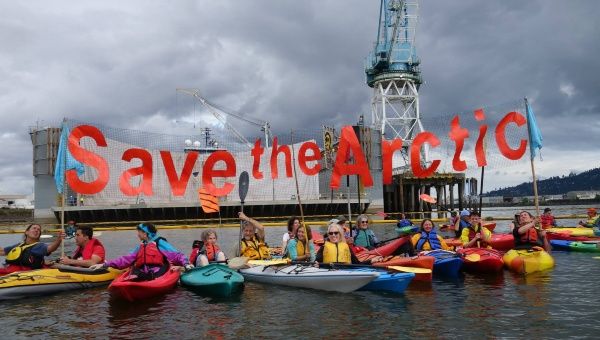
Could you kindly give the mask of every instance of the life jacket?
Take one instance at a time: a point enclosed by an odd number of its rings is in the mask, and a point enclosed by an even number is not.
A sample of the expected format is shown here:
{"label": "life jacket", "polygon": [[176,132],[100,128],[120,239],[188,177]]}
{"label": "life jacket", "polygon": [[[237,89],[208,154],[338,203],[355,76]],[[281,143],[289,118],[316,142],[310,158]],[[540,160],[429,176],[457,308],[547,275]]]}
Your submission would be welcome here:
{"label": "life jacket", "polygon": [[159,267],[163,266],[168,263],[166,256],[159,250],[158,243],[163,238],[159,238],[154,241],[148,242],[142,242],[136,255],[135,267],[139,267],[140,268],[145,266],[150,267]]}
{"label": "life jacket", "polygon": [[199,255],[203,255],[207,256],[209,262],[210,261],[215,261],[216,259],[216,255],[221,251],[219,247],[215,245],[209,244],[204,243],[202,247],[194,247],[191,252],[189,258],[189,262],[194,265],[195,265]]}
{"label": "life jacket", "polygon": [[37,256],[31,253],[32,247],[40,242],[36,242],[32,244],[26,245],[24,241],[9,251],[6,255],[6,263],[9,264],[18,265],[26,267],[33,269],[39,269],[43,267],[44,263],[44,257]]}
{"label": "life jacket", "polygon": [[[91,238],[86,244],[83,248],[82,248],[78,246],[74,252],[71,258],[74,259],[79,259],[80,257],[84,260],[90,260],[93,254],[93,250],[95,246],[99,246],[103,247],[102,243],[98,240],[95,238]],[[102,262],[105,259],[101,259]]]}
{"label": "life jacket", "polygon": [[240,242],[244,244],[241,256],[247,257],[252,260],[259,260],[270,259],[271,257],[268,246],[265,242],[258,240],[255,235],[252,240],[248,241],[246,239],[242,239]]}
{"label": "life jacket", "polygon": [[344,263],[351,264],[351,254],[349,246],[343,242],[338,243],[334,243],[326,241],[324,245],[323,256],[323,263]]}
{"label": "life jacket", "polygon": [[597,222],[600,217],[600,215],[597,215],[591,218],[587,219],[586,224],[589,225],[594,226]]}
{"label": "life jacket", "polygon": [[371,249],[375,247],[374,236],[371,230],[371,233],[369,233],[370,229],[357,229],[356,234],[354,237],[354,244],[360,246],[364,247],[368,249]]}
{"label": "life jacket", "polygon": [[397,223],[397,227],[400,228],[410,226],[412,225],[412,222],[410,220],[406,219],[402,219]]}
{"label": "life jacket", "polygon": [[428,233],[424,231],[421,232],[421,236],[416,245],[416,250],[419,251],[423,250],[423,247],[426,242],[428,242],[431,248],[431,250],[442,249],[442,246],[438,239],[437,234],[433,229],[430,233]]}
{"label": "life jacket", "polygon": [[517,245],[543,245],[542,241],[538,236],[537,230],[535,228],[531,228],[524,234],[519,234],[518,231],[518,227],[517,225],[514,229],[514,231],[515,241]]}
{"label": "life jacket", "polygon": [[554,223],[554,217],[551,215],[546,215],[542,214],[540,217],[541,221],[541,224],[543,229],[547,229],[552,227]]}
{"label": "life jacket", "polygon": [[459,223],[459,227],[458,230],[455,230],[456,236],[458,238],[460,238],[462,234],[463,229],[471,226],[471,224],[461,219],[460,219]]}
{"label": "life jacket", "polygon": [[304,247],[304,242],[297,240],[296,243],[296,251],[298,256],[302,256],[306,254],[305,245]]}
{"label": "life jacket", "polygon": [[468,227],[469,231],[468,238],[469,236],[469,241],[473,240],[478,232],[481,234],[482,238],[480,238],[479,245],[482,248],[487,248],[488,246],[487,242],[484,241],[483,238],[484,233],[483,228],[481,225],[479,226],[478,230],[475,230],[475,228],[473,225],[469,225]]}

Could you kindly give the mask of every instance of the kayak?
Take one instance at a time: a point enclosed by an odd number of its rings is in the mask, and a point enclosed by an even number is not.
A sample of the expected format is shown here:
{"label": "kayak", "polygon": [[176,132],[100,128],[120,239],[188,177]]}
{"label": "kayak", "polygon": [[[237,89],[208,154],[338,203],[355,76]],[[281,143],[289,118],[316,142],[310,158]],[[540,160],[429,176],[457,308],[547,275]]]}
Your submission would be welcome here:
{"label": "kayak", "polygon": [[29,271],[33,270],[31,268],[23,266],[11,264],[8,264],[3,267],[0,267],[0,276],[1,276],[9,274],[16,272]]}
{"label": "kayak", "polygon": [[463,257],[463,267],[465,271],[481,273],[486,273],[499,272],[503,270],[504,262],[502,258],[502,253],[495,249],[479,248],[463,248],[456,251]]}
{"label": "kayak", "polygon": [[[486,228],[491,232],[493,232],[496,226],[496,223],[494,222],[489,222],[482,225]],[[445,224],[440,226],[440,230],[450,230],[455,231],[455,225]]]}
{"label": "kayak", "polygon": [[443,250],[433,250],[429,251],[425,251],[420,253],[422,255],[429,256],[433,256],[435,260],[433,267],[433,274],[438,275],[445,276],[449,276],[453,277],[458,276],[463,264],[463,259],[456,252]]}
{"label": "kayak", "polygon": [[432,274],[435,258],[431,256],[424,256],[406,257],[396,256],[384,262],[373,263],[372,265],[376,267],[400,266],[407,267],[422,268],[431,270],[427,273],[417,273],[414,279],[416,281],[432,281]]}
{"label": "kayak", "polygon": [[305,265],[294,264],[277,266],[273,265],[259,265],[244,269],[239,270],[246,280],[256,282],[302,288],[348,293],[356,290],[364,286],[377,278],[380,274],[377,272],[342,270],[335,270],[319,268]]}
{"label": "kayak", "polygon": [[583,242],[577,241],[555,240],[551,240],[550,243],[553,249],[559,250],[563,250],[581,252],[597,253],[600,252],[600,246],[599,248],[600,240],[597,242]]}
{"label": "kayak", "polygon": [[531,273],[553,268],[554,266],[554,260],[550,254],[538,247],[531,250],[509,250],[503,257],[505,265],[508,269],[517,273],[526,275]]}
{"label": "kayak", "polygon": [[354,249],[359,249],[358,251],[354,251],[357,257],[362,263],[374,257],[379,256],[384,256],[382,257],[390,256],[400,247],[410,241],[410,237],[406,236],[391,241],[381,246],[374,249],[370,250],[360,247],[354,247]]}
{"label": "kayak", "polygon": [[576,236],[572,236],[568,233],[552,232],[547,232],[546,234],[548,238],[549,241],[555,240],[576,241],[587,241],[600,240],[600,237]]}
{"label": "kayak", "polygon": [[128,270],[116,278],[110,285],[108,289],[112,296],[130,301],[141,300],[164,294],[176,287],[181,273],[177,270],[173,271],[169,269],[165,274],[153,280],[147,281],[133,281],[129,280],[130,270]]}
{"label": "kayak", "polygon": [[592,237],[596,235],[594,235],[594,231],[592,228],[578,227],[580,228],[574,227],[562,227],[556,228],[557,227],[553,228],[546,229],[546,232],[553,233],[559,233],[566,234],[570,236],[581,236]]}
{"label": "kayak", "polygon": [[14,273],[0,277],[0,300],[17,299],[45,295],[49,295],[61,292],[94,287],[109,284],[121,271],[112,268],[97,270],[95,271],[88,268],[77,267],[62,265],[57,265],[56,268],[48,268]]}
{"label": "kayak", "polygon": [[243,289],[244,277],[236,271],[231,269],[224,265],[220,264],[210,264],[206,266],[194,268],[180,275],[181,285],[199,294],[222,297],[226,297],[241,292]]}
{"label": "kayak", "polygon": [[410,225],[412,226],[399,227],[395,228],[395,230],[398,234],[403,235],[412,234],[418,232],[419,228],[418,226]]}
{"label": "kayak", "polygon": [[364,272],[376,272],[380,274],[377,278],[358,290],[365,291],[384,291],[402,294],[416,275],[413,273],[397,273],[399,272],[392,273],[378,269],[366,268],[359,268],[355,269],[350,269],[351,271]]}

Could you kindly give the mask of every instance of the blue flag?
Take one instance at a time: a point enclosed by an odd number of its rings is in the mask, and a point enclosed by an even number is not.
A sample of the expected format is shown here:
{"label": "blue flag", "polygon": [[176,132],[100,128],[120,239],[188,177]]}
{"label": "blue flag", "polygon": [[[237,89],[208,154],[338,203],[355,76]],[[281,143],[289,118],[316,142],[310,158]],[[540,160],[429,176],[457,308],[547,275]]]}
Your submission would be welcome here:
{"label": "blue flag", "polygon": [[[68,137],[70,133],[68,128],[63,123],[60,139],[56,162],[55,169],[54,177],[57,190],[59,193],[63,193],[63,182],[65,175],[65,171],[72,169],[76,169],[79,176],[84,173],[84,167],[82,163],[76,160],[68,150]],[[66,156],[66,162],[64,161]]]}
{"label": "blue flag", "polygon": [[536,155],[536,148],[541,150],[542,146],[543,138],[540,130],[537,124],[535,116],[531,107],[528,102],[526,105],[526,112],[528,124],[531,159],[534,159]]}

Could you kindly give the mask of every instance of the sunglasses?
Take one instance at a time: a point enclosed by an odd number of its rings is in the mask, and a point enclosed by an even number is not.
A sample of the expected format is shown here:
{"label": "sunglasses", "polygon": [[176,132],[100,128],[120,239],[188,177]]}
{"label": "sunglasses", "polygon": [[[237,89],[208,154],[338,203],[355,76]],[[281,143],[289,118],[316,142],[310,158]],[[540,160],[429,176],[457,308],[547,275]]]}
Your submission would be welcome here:
{"label": "sunglasses", "polygon": [[363,221],[360,222],[364,224],[368,223],[368,221],[367,220],[363,220]]}
{"label": "sunglasses", "polygon": [[340,233],[336,231],[337,232],[328,232],[329,235],[339,235]]}

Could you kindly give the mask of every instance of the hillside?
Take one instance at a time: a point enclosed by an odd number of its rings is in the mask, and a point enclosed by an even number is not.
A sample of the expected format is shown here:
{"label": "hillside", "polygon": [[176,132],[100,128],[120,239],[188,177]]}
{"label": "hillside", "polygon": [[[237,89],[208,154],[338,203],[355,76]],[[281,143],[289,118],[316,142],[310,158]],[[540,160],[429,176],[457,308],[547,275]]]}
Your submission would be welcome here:
{"label": "hillside", "polygon": [[[541,195],[553,195],[564,194],[570,191],[600,190],[600,168],[596,168],[577,174],[570,174],[565,176],[559,177],[558,176],[538,181],[538,193]],[[509,187],[488,192],[483,195],[488,196],[505,196],[509,197],[524,196],[533,196],[533,188],[531,182],[526,182],[513,187]]]}

